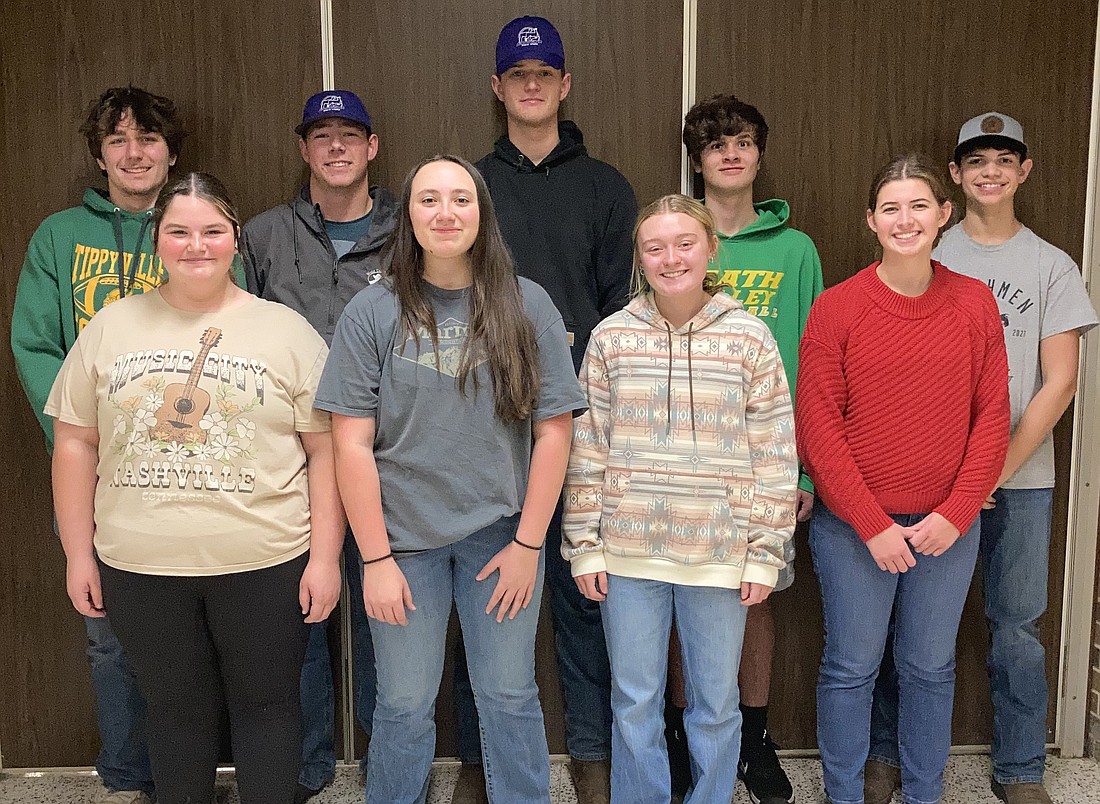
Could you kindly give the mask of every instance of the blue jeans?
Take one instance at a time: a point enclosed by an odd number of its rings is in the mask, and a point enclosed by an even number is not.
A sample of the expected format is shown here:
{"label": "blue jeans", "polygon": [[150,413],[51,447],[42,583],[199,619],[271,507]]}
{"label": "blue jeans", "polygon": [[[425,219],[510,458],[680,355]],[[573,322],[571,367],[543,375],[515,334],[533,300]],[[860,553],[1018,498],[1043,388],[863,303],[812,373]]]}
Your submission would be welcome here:
{"label": "blue jeans", "polygon": [[88,641],[87,654],[90,665],[98,728],[102,746],[96,761],[96,769],[103,784],[112,790],[153,792],[154,786],[146,740],[146,704],[139,691],[133,669],[107,618],[84,618]]}
{"label": "blue jeans", "polygon": [[673,615],[681,645],[687,702],[684,718],[694,784],[684,804],[731,801],[736,781],[736,759],[740,752],[741,716],[739,709],[738,669],[747,613],[738,590],[683,585],[611,575],[606,599],[601,606],[612,670],[612,707],[613,713],[611,790],[613,804],[668,804],[671,787],[664,718],[668,647]]}
{"label": "blue jeans", "polygon": [[375,649],[378,686],[366,788],[366,804],[424,804],[436,740],[434,713],[444,662],[446,633],[453,600],[462,626],[476,707],[480,718],[480,744],[489,801],[495,804],[546,804],[549,800],[549,757],[534,670],[534,648],[542,586],[542,572],[537,573],[533,601],[513,619],[499,622],[485,611],[499,576],[495,573],[480,583],[474,578],[491,558],[512,541],[520,516],[501,519],[452,545],[400,557],[398,563],[410,587],[416,611],[407,611],[408,625],[400,626],[369,620]]}
{"label": "blue jeans", "polygon": [[[300,685],[302,708],[303,744],[299,783],[312,790],[319,790],[334,779],[336,760],[334,738],[335,697],[326,622],[311,625]],[[345,534],[343,553],[351,614],[354,667],[353,689],[355,716],[369,736],[373,717],[376,684],[373,647],[362,595],[362,561],[350,527]]]}
{"label": "blue jeans", "polygon": [[[1039,638],[1037,621],[1046,609],[1052,489],[1000,489],[995,493],[996,507],[981,513],[980,549],[983,571],[985,610],[991,636],[991,647],[987,662],[993,708],[992,776],[1001,784],[1042,783],[1044,770],[1048,694],[1044,650]],[[872,723],[871,757],[887,764],[898,765],[896,676],[891,671],[892,664],[885,662],[876,687]]]}
{"label": "blue jeans", "polygon": [[[863,767],[869,755],[872,692],[883,656],[893,614],[894,628],[893,654],[899,677],[898,739],[904,804],[935,804],[942,796],[944,771],[949,753],[955,676],[955,644],[962,611],[980,547],[978,521],[945,553],[938,557],[915,555],[916,566],[899,575],[880,570],[856,532],[819,502],[815,505],[810,531],[810,548],[821,587],[825,626],[825,648],[818,679],[818,743],[821,754],[826,791],[833,804],[863,804]],[[923,519],[923,514],[893,515],[899,525],[908,527]]]}
{"label": "blue jeans", "polygon": [[[564,698],[567,750],[572,758],[585,761],[605,761],[611,756],[611,711],[610,702],[611,676],[599,604],[588,600],[579,592],[572,577],[569,563],[561,555],[561,524],[562,510],[560,502],[548,528],[546,544],[546,579],[549,589],[559,676]],[[479,727],[461,641],[456,648],[455,662],[454,695],[459,757],[465,764],[481,763],[478,734]]]}

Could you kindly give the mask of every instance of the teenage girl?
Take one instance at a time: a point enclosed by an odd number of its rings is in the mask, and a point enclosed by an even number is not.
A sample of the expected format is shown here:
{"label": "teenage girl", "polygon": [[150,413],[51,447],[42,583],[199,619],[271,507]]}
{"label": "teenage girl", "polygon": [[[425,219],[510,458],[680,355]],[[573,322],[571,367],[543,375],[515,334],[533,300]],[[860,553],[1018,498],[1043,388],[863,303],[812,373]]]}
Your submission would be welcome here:
{"label": "teenage girl", "polygon": [[826,635],[818,685],[818,736],[827,795],[834,804],[864,803],[863,767],[868,755],[871,695],[894,613],[893,648],[900,688],[899,738],[903,801],[931,804],[940,800],[950,740],[957,630],[978,552],[978,515],[1003,466],[1009,432],[1007,366],[1002,327],[994,298],[985,283],[956,274],[930,258],[933,246],[952,209],[945,185],[934,168],[921,156],[904,154],[883,167],[872,182],[865,219],[882,247],[882,258],[819,297],[812,309],[801,345],[797,421],[799,451],[824,505],[815,507],[809,542],[822,593]]}
{"label": "teenage girl", "polygon": [[414,168],[405,181],[394,234],[389,275],[356,295],[340,317],[316,405],[332,412],[338,484],[364,561],[364,602],[375,650],[378,684],[366,787],[367,804],[424,803],[435,746],[434,708],[443,666],[447,626],[453,604],[458,611],[478,715],[487,793],[493,804],[545,804],[549,799],[549,758],[534,672],[534,647],[542,580],[542,545],[563,484],[573,413],[584,405],[572,364],[563,320],[541,286],[516,276],[485,184],[477,170],[461,158],[437,155]]}
{"label": "teenage girl", "polygon": [[593,333],[580,374],[590,409],[576,420],[567,478],[563,548],[578,586],[588,599],[601,601],[612,672],[612,803],[623,804],[668,803],[671,791],[663,719],[668,646],[673,611],[683,654],[687,707],[684,720],[696,780],[686,802],[730,801],[734,790],[741,724],[737,675],[747,607],[765,600],[774,587],[795,522],[796,461],[790,396],[776,343],[765,324],[747,312],[706,273],[717,246],[714,217],[705,206],[682,195],[668,195],[644,208],[634,229],[634,295],[626,309],[604,320]]}

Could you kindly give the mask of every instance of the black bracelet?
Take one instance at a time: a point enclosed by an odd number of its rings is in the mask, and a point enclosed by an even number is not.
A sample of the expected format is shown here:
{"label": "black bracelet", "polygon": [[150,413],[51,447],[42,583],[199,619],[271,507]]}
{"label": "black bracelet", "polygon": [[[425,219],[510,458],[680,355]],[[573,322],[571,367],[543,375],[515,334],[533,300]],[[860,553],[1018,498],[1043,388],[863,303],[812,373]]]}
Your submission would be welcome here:
{"label": "black bracelet", "polygon": [[512,541],[517,544],[527,549],[534,551],[541,551],[542,546],[535,546],[527,544],[519,540],[518,537],[514,537]]}
{"label": "black bracelet", "polygon": [[393,556],[392,552],[387,552],[386,554],[380,557],[369,560],[364,560],[363,562],[364,566],[381,562],[392,557]]}

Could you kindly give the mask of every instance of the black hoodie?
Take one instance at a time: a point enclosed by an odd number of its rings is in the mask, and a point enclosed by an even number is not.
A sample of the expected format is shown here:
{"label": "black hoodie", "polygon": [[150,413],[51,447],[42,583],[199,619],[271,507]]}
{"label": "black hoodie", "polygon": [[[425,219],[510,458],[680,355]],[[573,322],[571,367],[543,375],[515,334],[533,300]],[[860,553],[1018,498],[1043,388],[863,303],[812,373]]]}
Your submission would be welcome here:
{"label": "black hoodie", "polygon": [[636,198],[628,182],[615,168],[588,155],[581,132],[572,121],[559,122],[559,145],[536,166],[515,147],[506,135],[497,140],[494,151],[476,164],[489,186],[502,232],[515,260],[517,273],[540,284],[548,293],[561,314],[572,339],[574,367],[579,368],[591,331],[599,321],[622,308],[626,304],[632,267],[631,234],[637,212]]}
{"label": "black hoodie", "polygon": [[345,306],[358,291],[378,280],[383,272],[383,249],[395,225],[395,202],[386,190],[376,186],[369,189],[373,204],[368,232],[342,257],[338,258],[325,229],[323,216],[318,206],[312,203],[307,184],[294,199],[257,215],[243,226],[240,249],[244,264],[248,290],[261,298],[283,303],[303,315],[329,345],[332,341],[335,325]]}

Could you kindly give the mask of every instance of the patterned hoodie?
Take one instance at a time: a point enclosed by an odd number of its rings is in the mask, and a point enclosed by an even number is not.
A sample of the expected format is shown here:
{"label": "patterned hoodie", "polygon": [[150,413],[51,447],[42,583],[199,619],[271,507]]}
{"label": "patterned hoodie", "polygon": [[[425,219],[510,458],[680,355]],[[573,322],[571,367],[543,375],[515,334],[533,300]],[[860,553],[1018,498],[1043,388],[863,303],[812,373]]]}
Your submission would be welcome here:
{"label": "patterned hoodie", "polygon": [[790,393],[777,345],[767,326],[725,293],[718,293],[687,324],[675,329],[658,311],[650,295],[636,297],[624,310],[603,320],[594,331],[579,375],[588,400],[588,411],[576,419],[566,481],[563,554],[570,562],[573,576],[598,572],[689,585],[739,588],[742,580],[774,586],[795,524],[795,491],[798,474]]}

